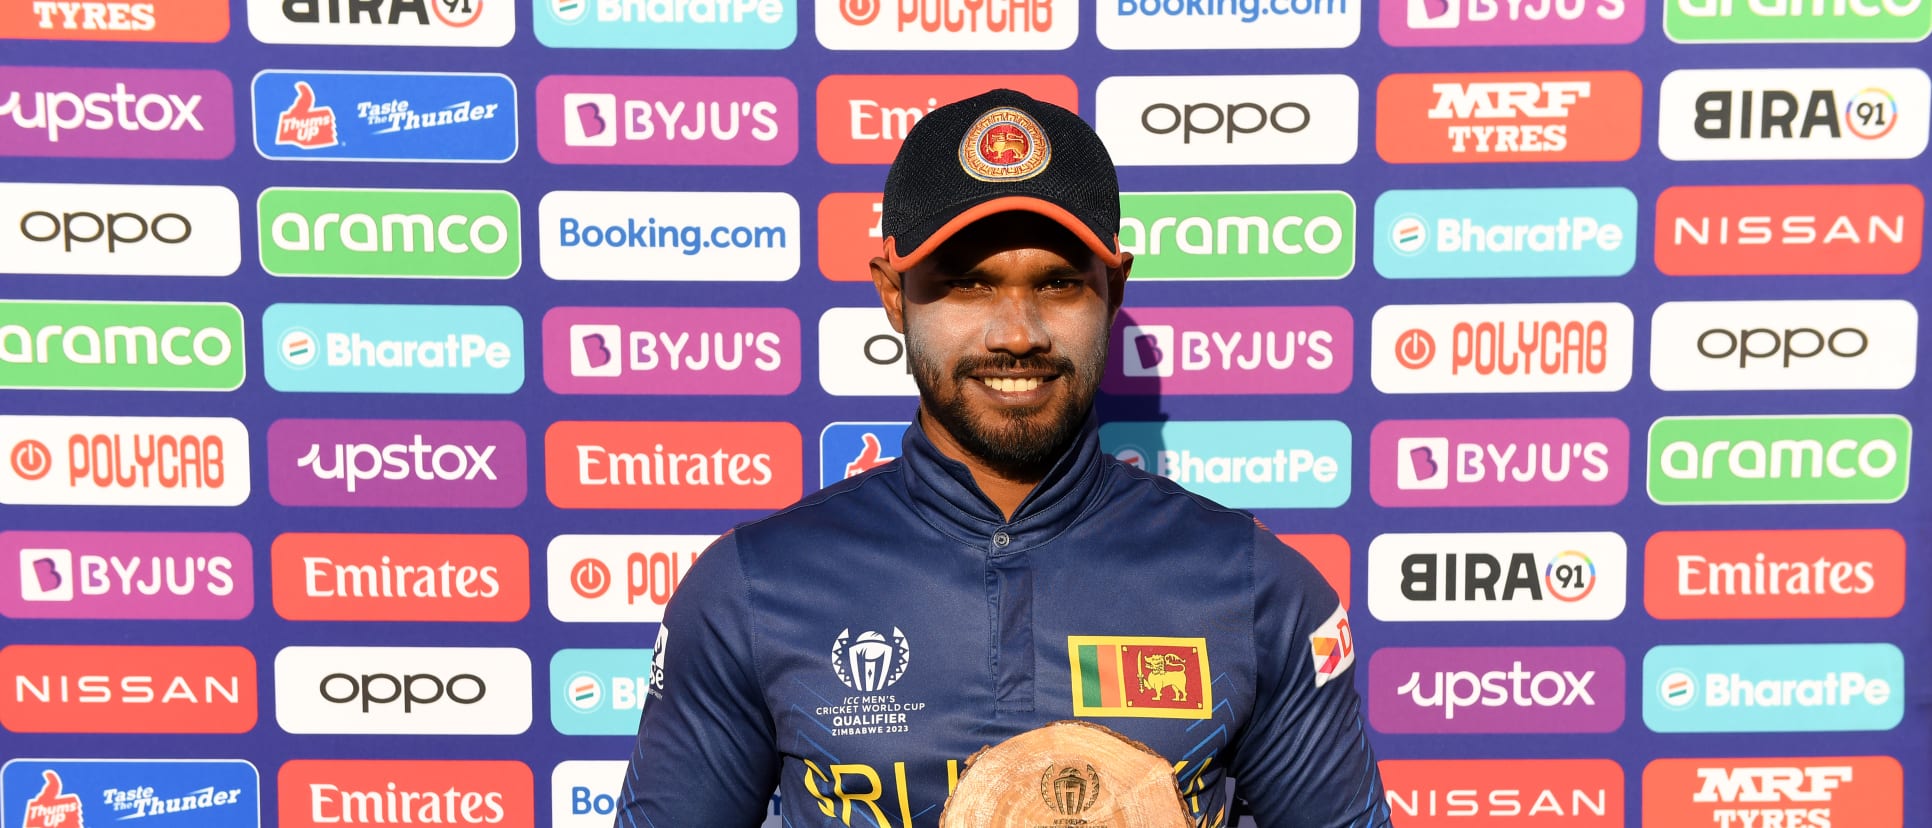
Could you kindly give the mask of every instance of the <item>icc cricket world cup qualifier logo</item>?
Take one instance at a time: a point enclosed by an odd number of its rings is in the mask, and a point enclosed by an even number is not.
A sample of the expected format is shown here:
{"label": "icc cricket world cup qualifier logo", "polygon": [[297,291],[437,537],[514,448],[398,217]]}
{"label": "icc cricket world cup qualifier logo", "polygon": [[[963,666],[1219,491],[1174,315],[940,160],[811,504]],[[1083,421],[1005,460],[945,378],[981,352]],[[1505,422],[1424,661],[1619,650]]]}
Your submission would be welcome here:
{"label": "icc cricket world cup qualifier logo", "polygon": [[878,692],[890,687],[902,678],[909,666],[910,656],[909,643],[900,629],[893,627],[892,642],[888,644],[883,635],[877,631],[867,630],[859,635],[856,641],[850,641],[851,635],[849,628],[841,631],[832,648],[831,659],[834,670],[841,682],[853,690],[861,692]]}

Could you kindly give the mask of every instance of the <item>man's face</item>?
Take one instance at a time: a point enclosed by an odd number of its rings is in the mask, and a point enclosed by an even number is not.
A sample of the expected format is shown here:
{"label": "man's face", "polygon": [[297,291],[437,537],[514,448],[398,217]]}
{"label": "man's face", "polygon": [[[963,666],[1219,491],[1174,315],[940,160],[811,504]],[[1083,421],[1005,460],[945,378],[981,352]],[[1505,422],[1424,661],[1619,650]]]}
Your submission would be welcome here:
{"label": "man's face", "polygon": [[999,472],[1021,478],[1043,473],[1068,445],[1089,410],[1104,370],[1111,326],[1130,263],[1110,269],[1063,227],[1033,213],[1011,212],[988,217],[961,231],[912,269],[900,275],[875,259],[874,278],[894,328],[905,334],[908,358],[926,412],[964,450]]}

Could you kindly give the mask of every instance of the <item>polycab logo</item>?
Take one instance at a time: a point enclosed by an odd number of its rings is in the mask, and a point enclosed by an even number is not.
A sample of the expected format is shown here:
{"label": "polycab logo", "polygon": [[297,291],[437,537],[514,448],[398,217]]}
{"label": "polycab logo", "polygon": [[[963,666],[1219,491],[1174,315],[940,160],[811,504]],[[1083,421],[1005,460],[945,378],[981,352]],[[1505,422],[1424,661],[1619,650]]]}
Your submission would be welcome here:
{"label": "polycab logo", "polygon": [[1904,300],[1806,300],[1802,301],[1665,302],[1656,309],[1651,324],[1651,379],[1662,390],[1898,389],[1907,386],[1915,374],[1918,333],[1916,308]]}
{"label": "polycab logo", "polygon": [[794,312],[781,308],[616,308],[556,307],[544,315],[543,327],[545,384],[554,392],[565,394],[783,395],[797,389],[800,373],[800,325]]}
{"label": "polycab logo", "polygon": [[257,724],[256,661],[247,648],[223,646],[60,646],[14,645],[0,648],[0,674],[12,679],[0,694],[0,727],[18,733],[95,733],[118,734],[247,733]]}
{"label": "polycab logo", "polygon": [[246,372],[243,321],[239,309],[228,303],[174,302],[0,301],[0,388],[95,390],[175,390],[232,391],[240,386]]}
{"label": "polycab logo", "polygon": [[1512,46],[1572,44],[1627,44],[1635,41],[1642,32],[1645,10],[1644,0],[1503,0],[1409,0],[1381,4],[1379,26],[1383,40],[1393,46]]}
{"label": "polycab logo", "polygon": [[1668,0],[1665,6],[1664,31],[1674,42],[1922,42],[1932,31],[1932,5],[1918,0],[1858,0],[1811,4],[1781,0],[1762,0],[1739,3],[1734,0]]}
{"label": "polycab logo", "polygon": [[1096,8],[1096,35],[1107,48],[1119,50],[1154,49],[1210,50],[1215,49],[1341,48],[1353,44],[1361,34],[1361,6],[1344,0],[1212,0],[1208,2],[1185,2],[1181,0],[1103,0]]}
{"label": "polycab logo", "polygon": [[829,280],[845,282],[870,282],[869,260],[882,254],[883,238],[880,225],[882,217],[882,193],[830,193],[820,201],[817,212],[819,232],[818,239],[818,260],[821,273]]}
{"label": "polycab logo", "polygon": [[288,533],[277,536],[271,547],[273,599],[277,615],[292,621],[331,621],[513,622],[525,618],[531,597],[528,546],[515,535],[446,535],[366,533]]}
{"label": "polycab logo", "polygon": [[797,27],[796,3],[785,0],[736,0],[714,3],[648,3],[637,0],[546,0],[535,4],[534,29],[539,42],[554,48],[676,49],[785,49],[795,41]]}
{"label": "polycab logo", "polygon": [[1337,191],[1309,192],[1247,192],[1123,193],[1119,239],[1122,250],[1135,256],[1134,278],[1157,280],[1280,279],[1340,279],[1353,270],[1356,206],[1351,195]]}
{"label": "polycab logo", "polygon": [[1371,612],[1382,621],[1598,621],[1615,619],[1623,613],[1629,577],[1626,543],[1613,532],[1558,532],[1546,533],[1382,534],[1371,542],[1368,553],[1368,599]]}
{"label": "polycab logo", "polygon": [[1114,322],[1109,369],[1100,387],[1108,394],[1205,395],[1246,394],[1330,394],[1343,392],[1352,381],[1354,322],[1346,309],[1332,306],[1308,307],[1135,308],[1123,311]]}
{"label": "polycab logo", "polygon": [[1792,69],[1681,70],[1670,72],[1660,85],[1658,119],[1658,149],[1673,160],[1916,159],[1927,148],[1928,110],[1932,108],[1932,80],[1919,68],[1796,68]]}
{"label": "polycab logo", "polygon": [[783,422],[610,422],[566,421],[554,423],[545,433],[546,491],[552,504],[565,509],[776,509],[790,504],[802,494],[802,438],[794,425]]}
{"label": "polycab logo", "polygon": [[252,84],[253,133],[256,149],[263,157],[278,160],[501,163],[509,160],[518,150],[516,87],[506,75],[471,73],[304,71],[267,70],[256,74]]}
{"label": "polycab logo", "polygon": [[1629,272],[1635,261],[1638,204],[1627,188],[1466,189],[1460,190],[1389,190],[1375,201],[1374,263],[1379,274],[1390,279],[1621,276]]}
{"label": "polycab logo", "polygon": [[1292,548],[1317,569],[1324,579],[1337,594],[1345,611],[1351,604],[1351,576],[1350,569],[1351,557],[1349,543],[1343,536],[1328,534],[1277,534],[1277,539]]}
{"label": "polycab logo", "polygon": [[341,4],[333,0],[248,0],[248,28],[255,39],[265,43],[282,44],[372,46],[442,46],[497,47],[510,43],[516,28],[514,4],[500,0],[366,0]]}
{"label": "polycab logo", "polygon": [[829,394],[837,396],[916,396],[918,391],[912,376],[903,336],[893,330],[883,308],[874,306],[861,308],[830,308],[820,317],[818,329],[820,386]]}
{"label": "polycab logo", "polygon": [[[622,760],[573,760],[559,763],[553,770],[551,785],[551,818],[547,825],[551,828],[609,828],[624,790],[624,781],[628,763]],[[774,796],[761,828],[784,828],[778,797]]]}
{"label": "polycab logo", "polygon": [[1063,75],[832,75],[821,81],[815,93],[818,113],[817,140],[819,155],[827,162],[837,164],[891,164],[909,128],[934,108],[996,88],[1014,89],[1042,101],[1078,112],[1079,93],[1072,79]]}
{"label": "polycab logo", "polygon": [[1656,619],[1888,618],[1900,612],[1904,606],[1906,545],[1901,534],[1891,529],[1668,531],[1654,534],[1645,546],[1644,595],[1647,610]]}
{"label": "polycab logo", "polygon": [[815,30],[821,45],[830,50],[971,50],[1056,50],[1069,48],[1077,37],[1080,10],[1075,0],[1003,0],[969,5],[958,0],[906,0],[889,7],[880,0],[837,0],[815,4]]}
{"label": "polycab logo", "polygon": [[209,70],[148,70],[96,68],[0,67],[0,142],[0,156],[218,160],[230,155],[234,148],[233,88],[225,73]]}
{"label": "polycab logo", "polygon": [[1618,303],[1383,306],[1372,319],[1371,378],[1382,393],[1508,393],[1605,392],[1623,390],[1630,380],[1633,359],[1634,319],[1628,307]]}
{"label": "polycab logo", "polygon": [[343,825],[389,825],[407,823],[426,826],[506,826],[535,825],[534,784],[530,768],[521,762],[449,760],[403,761],[357,759],[344,761],[296,760],[283,763],[278,773],[279,821],[281,828],[332,828]]}
{"label": "polycab logo", "polygon": [[251,488],[248,432],[240,421],[228,418],[5,416],[0,417],[0,451],[6,451],[7,461],[0,464],[0,503],[19,505],[168,506],[236,506],[247,500]]}
{"label": "polycab logo", "polygon": [[539,203],[540,251],[543,270],[551,279],[621,281],[784,281],[796,275],[800,265],[800,208],[789,193],[707,193],[555,191],[546,194]]}
{"label": "polycab logo", "polygon": [[240,265],[239,205],[234,193],[221,186],[188,186],[0,183],[0,203],[15,205],[0,226],[0,261],[7,261],[10,272],[91,275],[228,276]]}
{"label": "polycab logo", "polygon": [[98,826],[110,821],[139,820],[136,824],[169,828],[260,828],[260,782],[255,766],[244,760],[19,759],[0,765],[0,815],[24,814],[24,822],[3,824],[25,828],[82,828],[90,815]]}
{"label": "polycab logo", "polygon": [[1643,715],[1647,728],[1658,733],[1696,733],[1878,731],[1894,729],[1903,719],[1905,680],[1902,652],[1890,643],[1830,643],[1826,644],[1674,646],[1656,646],[1646,653],[1643,666]]}
{"label": "polycab logo", "polygon": [[1423,507],[1613,505],[1625,499],[1628,483],[1629,433],[1621,419],[1433,420],[1385,421],[1376,425],[1370,436],[1371,494],[1375,502],[1385,507]]}
{"label": "polycab logo", "polygon": [[1345,163],[1357,153],[1359,92],[1356,82],[1346,75],[1299,75],[1108,77],[1096,88],[1096,130],[1107,145],[1117,166],[1337,164]]}
{"label": "polycab logo", "polygon": [[1167,478],[1197,494],[1235,508],[1336,508],[1347,502],[1351,488],[1352,433],[1340,421],[1171,421],[1167,422],[1115,422],[1103,424],[1099,433],[1102,450],[1127,464]]}
{"label": "polycab logo", "polygon": [[681,580],[701,553],[717,539],[717,535],[561,535],[552,540],[547,549],[548,603],[552,616],[567,622],[662,622],[664,610]]}
{"label": "polycab logo", "polygon": [[788,164],[796,157],[799,140],[799,109],[797,89],[789,79],[778,77],[668,77],[549,75],[537,84],[538,148],[544,159],[555,164],[687,165],[739,165],[772,166]]}
{"label": "polycab logo", "polygon": [[821,433],[819,442],[821,463],[820,486],[824,487],[871,470],[897,459],[901,453],[903,434],[910,424],[906,422],[835,422],[827,425]]}
{"label": "polycab logo", "polygon": [[1768,186],[1669,187],[1657,198],[1655,263],[1661,272],[1674,276],[1741,275],[1899,275],[1911,272],[1920,263],[1924,239],[1925,196],[1912,185],[1800,185]]}
{"label": "polycab logo", "polygon": [[1385,760],[1379,763],[1387,804],[1404,828],[1457,828],[1472,824],[1510,828],[1623,828],[1625,778],[1618,762],[1600,759],[1458,760]]}
{"label": "polycab logo", "polygon": [[252,611],[254,601],[251,545],[243,535],[230,533],[92,532],[0,531],[0,615],[17,618],[127,619],[242,619]]}
{"label": "polycab logo", "polygon": [[522,253],[519,203],[513,194],[502,191],[317,189],[275,187],[265,190],[258,199],[259,255],[263,269],[275,276],[508,279],[520,271]]}
{"label": "polycab logo", "polygon": [[271,388],[287,392],[498,394],[514,393],[524,382],[523,319],[514,307],[498,306],[284,304],[270,305],[262,317],[265,375]]}
{"label": "polycab logo", "polygon": [[1874,828],[1903,828],[1903,768],[1895,758],[1884,756],[1725,758],[1658,759],[1648,763],[1643,773],[1643,825],[1661,828],[1704,828],[1708,826],[1856,826]]}
{"label": "polycab logo", "polygon": [[211,4],[187,0],[144,0],[137,2],[70,2],[65,5],[48,0],[20,5],[0,18],[0,39],[84,41],[214,43],[224,39],[230,28],[229,11],[225,4]]}
{"label": "polycab logo", "polygon": [[1367,702],[1369,722],[1383,733],[1609,733],[1621,726],[1625,713],[1625,660],[1615,647],[1529,647],[1409,648],[1380,648],[1370,657]]}
{"label": "polycab logo", "polygon": [[1630,71],[1596,72],[1440,74],[1395,74],[1382,79],[1377,92],[1377,148],[1382,159],[1391,163],[1438,163],[1624,161],[1634,156],[1641,141],[1642,84]]}
{"label": "polycab logo", "polygon": [[637,733],[643,707],[649,697],[653,659],[652,649],[562,649],[553,656],[550,665],[551,724],[557,732],[567,735],[633,736]]}
{"label": "polycab logo", "polygon": [[510,648],[362,647],[322,647],[296,646],[283,648],[274,659],[277,722],[283,731],[294,734],[379,734],[512,735],[524,733],[532,721],[531,664],[523,650]]}
{"label": "polycab logo", "polygon": [[276,502],[288,506],[508,508],[520,505],[527,494],[527,438],[519,424],[504,421],[392,420],[328,420],[282,419],[271,424],[268,435],[270,493]]}
{"label": "polycab logo", "polygon": [[1649,432],[1647,488],[1653,502],[1668,505],[1707,504],[1886,503],[1900,500],[1908,485],[1912,430],[1909,421],[1896,415],[1668,417],[1654,421]]}

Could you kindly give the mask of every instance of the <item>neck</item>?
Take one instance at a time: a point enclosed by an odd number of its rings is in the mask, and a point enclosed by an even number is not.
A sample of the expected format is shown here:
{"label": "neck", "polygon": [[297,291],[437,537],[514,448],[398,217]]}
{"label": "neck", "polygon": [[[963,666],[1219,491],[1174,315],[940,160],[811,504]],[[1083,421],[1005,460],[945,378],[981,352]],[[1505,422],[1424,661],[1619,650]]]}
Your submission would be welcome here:
{"label": "neck", "polygon": [[1044,477],[1047,469],[1032,470],[1022,474],[993,467],[961,446],[951,433],[930,417],[922,405],[918,414],[921,427],[933,445],[943,456],[961,463],[967,467],[980,491],[1009,519]]}

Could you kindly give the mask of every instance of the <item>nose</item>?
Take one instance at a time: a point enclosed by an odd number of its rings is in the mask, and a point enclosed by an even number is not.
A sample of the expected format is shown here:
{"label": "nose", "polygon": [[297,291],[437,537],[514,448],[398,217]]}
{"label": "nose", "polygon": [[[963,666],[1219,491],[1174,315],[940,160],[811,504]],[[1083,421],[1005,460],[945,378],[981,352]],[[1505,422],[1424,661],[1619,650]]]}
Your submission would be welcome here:
{"label": "nose", "polygon": [[1000,298],[994,305],[986,326],[985,346],[989,351],[1000,352],[1019,357],[1050,350],[1051,339],[1032,290],[1021,289],[1001,292]]}

